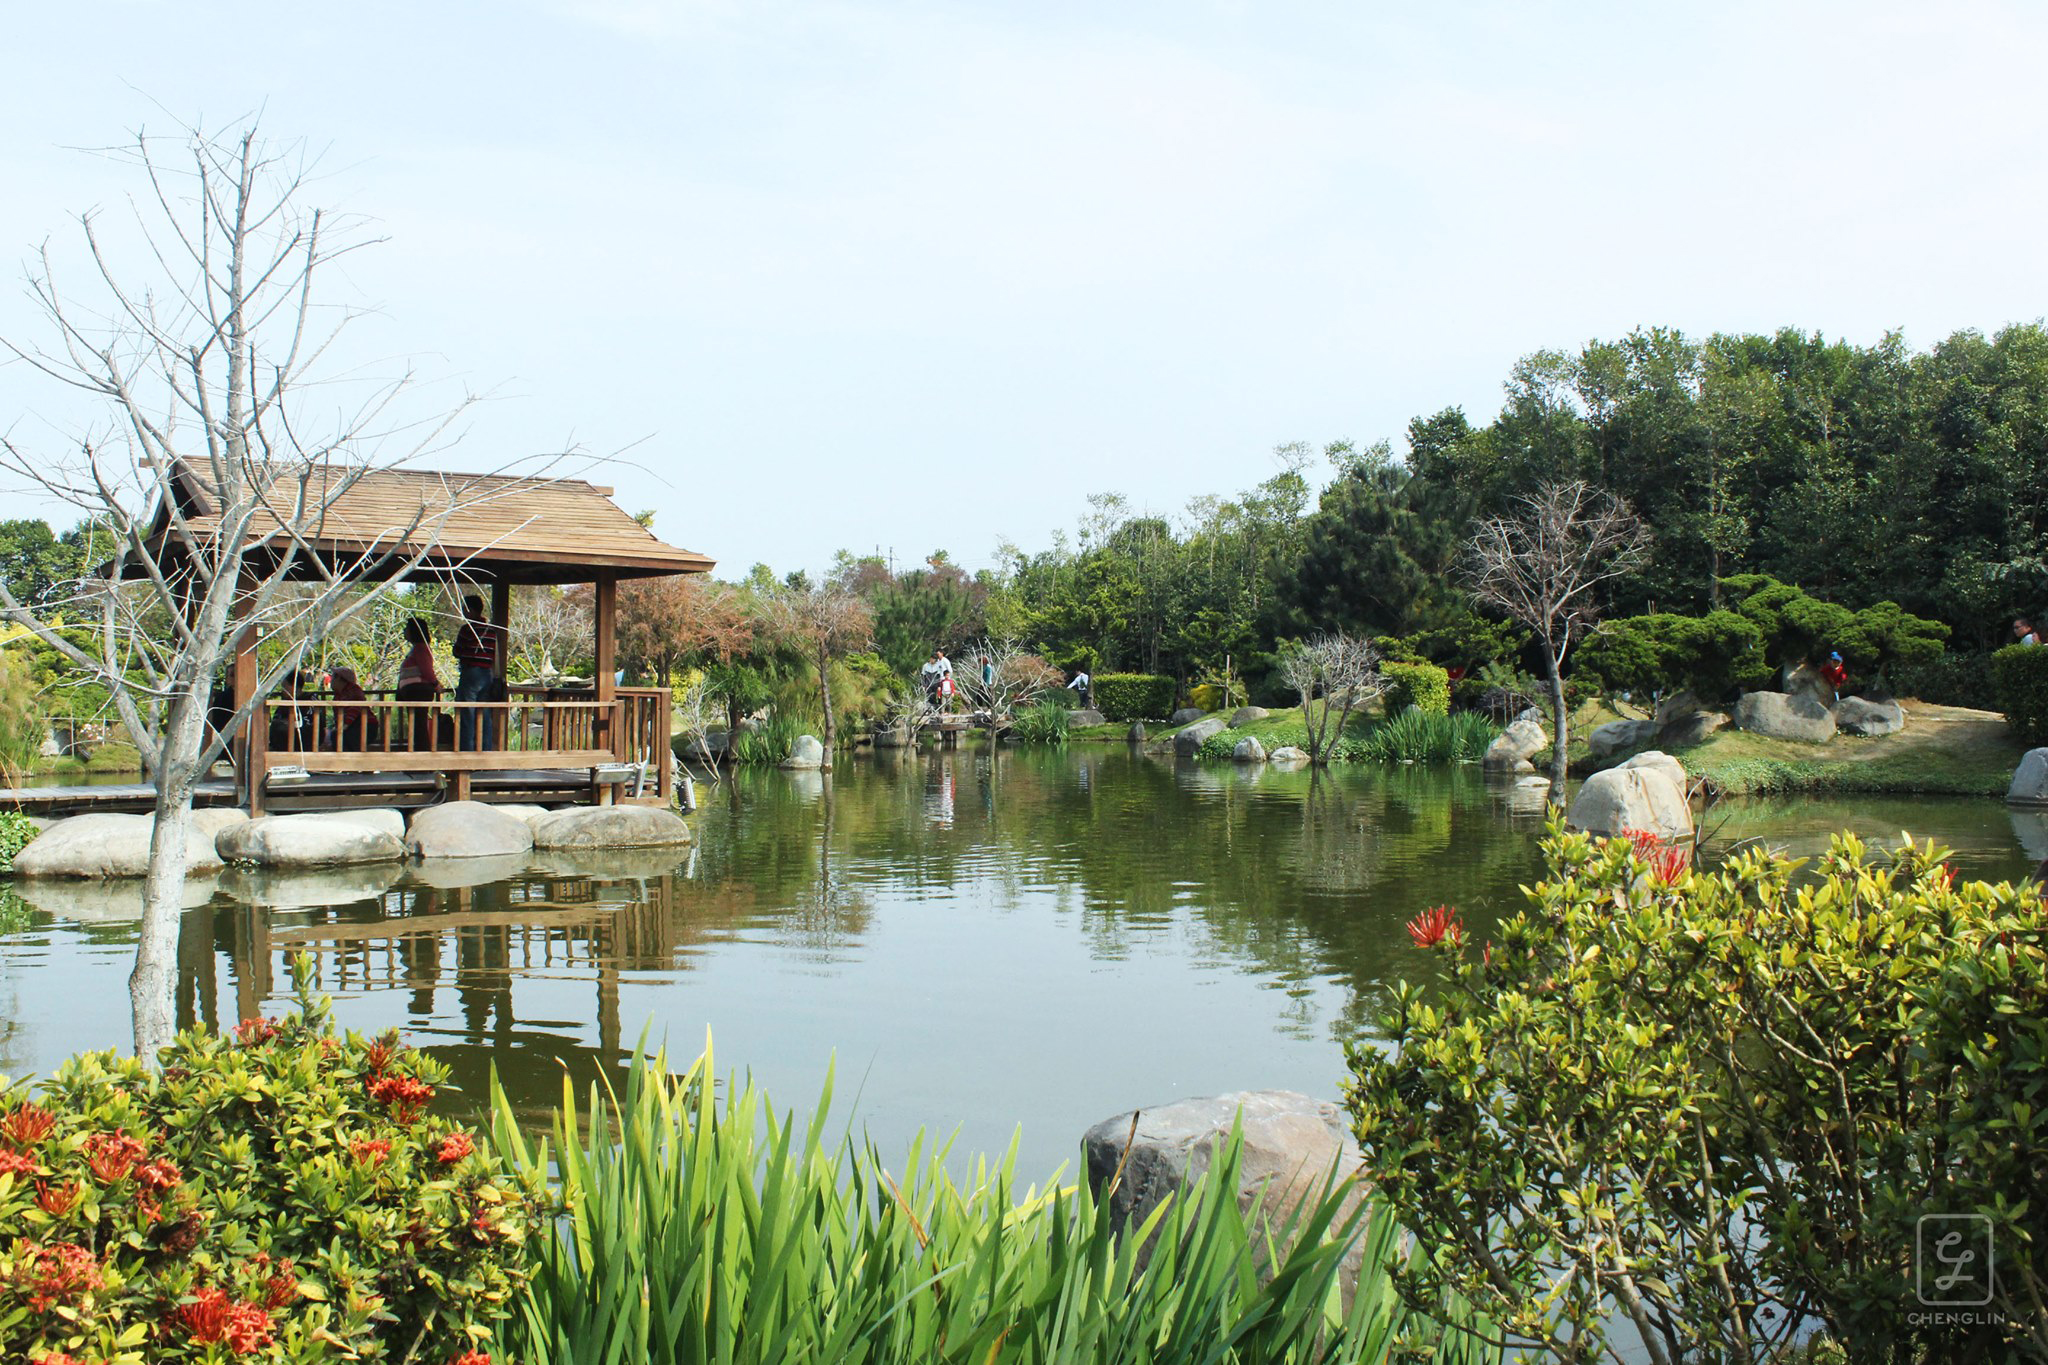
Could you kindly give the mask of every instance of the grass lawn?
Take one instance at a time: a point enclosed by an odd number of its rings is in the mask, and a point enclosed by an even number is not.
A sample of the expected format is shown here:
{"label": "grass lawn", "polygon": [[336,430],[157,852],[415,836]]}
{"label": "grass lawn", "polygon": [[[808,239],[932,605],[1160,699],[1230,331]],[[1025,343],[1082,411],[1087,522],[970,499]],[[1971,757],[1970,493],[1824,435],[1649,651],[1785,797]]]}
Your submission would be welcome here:
{"label": "grass lawn", "polygon": [[1719,731],[1697,746],[1672,751],[1691,774],[1710,779],[1732,794],[1843,793],[2003,796],[2026,746],[2014,739],[2002,716],[1995,713],[1904,700],[1907,728],[1894,735],[1864,739],[1839,734],[1826,745],[1801,744],[1732,730]]}

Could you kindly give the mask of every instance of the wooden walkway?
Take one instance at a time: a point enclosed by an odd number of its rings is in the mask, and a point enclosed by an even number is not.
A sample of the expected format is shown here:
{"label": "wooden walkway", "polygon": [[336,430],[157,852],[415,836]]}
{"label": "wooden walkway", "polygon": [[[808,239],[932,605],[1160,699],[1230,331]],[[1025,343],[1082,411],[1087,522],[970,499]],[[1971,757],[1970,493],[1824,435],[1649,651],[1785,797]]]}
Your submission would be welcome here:
{"label": "wooden walkway", "polygon": [[[395,807],[408,810],[443,800],[443,789],[435,773],[398,771],[382,773],[314,773],[301,782],[270,786],[264,805],[271,812],[357,807]],[[157,792],[150,782],[0,788],[0,810],[18,810],[41,817],[90,813],[146,813],[153,809]],[[578,769],[524,769],[475,774],[470,798],[484,802],[570,802],[588,799],[590,772]],[[208,779],[195,790],[196,807],[233,806],[236,802],[235,784],[227,779]]]}

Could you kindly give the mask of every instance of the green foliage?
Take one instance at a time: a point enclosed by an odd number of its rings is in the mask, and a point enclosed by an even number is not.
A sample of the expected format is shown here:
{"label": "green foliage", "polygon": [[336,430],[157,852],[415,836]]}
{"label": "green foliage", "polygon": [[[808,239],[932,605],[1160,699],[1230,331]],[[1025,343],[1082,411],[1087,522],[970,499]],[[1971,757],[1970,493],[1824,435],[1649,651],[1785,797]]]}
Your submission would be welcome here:
{"label": "green foliage", "polygon": [[[785,1117],[746,1079],[717,1083],[708,1053],[678,1077],[663,1056],[635,1057],[620,1094],[593,1089],[581,1110],[567,1080],[551,1143],[529,1143],[502,1091],[496,1094],[494,1132],[505,1161],[534,1180],[556,1170],[570,1215],[558,1236],[546,1240],[508,1347],[522,1365],[669,1365],[843,1362],[847,1365],[1041,1365],[1103,1361],[1327,1363],[1384,1362],[1397,1332],[1437,1336],[1396,1304],[1376,1266],[1401,1255],[1394,1223],[1347,1210],[1342,1186],[1283,1216],[1239,1209],[1239,1144],[1234,1138],[1188,1191],[1129,1232],[1088,1186],[1018,1189],[1012,1153],[956,1185],[937,1149],[916,1140],[899,1166],[868,1144],[824,1138],[831,1084],[804,1127]],[[1348,1308],[1337,1293],[1339,1262],[1362,1238],[1366,1270]],[[1463,1353],[1449,1344],[1436,1358],[1449,1365]],[[1254,1268],[1269,1257],[1277,1266],[1269,1279]]]}
{"label": "green foliage", "polygon": [[48,719],[29,668],[12,649],[0,649],[0,781],[13,785],[38,762],[48,729]]}
{"label": "green foliage", "polygon": [[2000,708],[2017,737],[2028,745],[2048,745],[2048,646],[2026,646],[2015,644],[2003,648],[1992,656],[1992,673]]}
{"label": "green foliage", "polygon": [[773,766],[788,758],[793,750],[796,739],[803,733],[801,717],[787,713],[778,708],[748,727],[732,732],[729,752],[732,761],[737,764]]}
{"label": "green foliage", "polygon": [[1882,674],[1895,665],[1923,663],[1939,656],[1950,631],[1948,625],[1909,614],[1895,602],[1883,601],[1856,611],[1812,597],[1797,587],[1760,573],[1723,578],[1721,585],[1737,599],[1736,610],[1759,628],[1768,664],[1777,667],[1818,659],[1831,650],[1841,652],[1848,666],[1859,674]]}
{"label": "green foliage", "polygon": [[1093,699],[1096,707],[1108,720],[1119,723],[1135,720],[1163,720],[1172,713],[1177,689],[1173,678],[1153,674],[1111,673],[1093,676]]}
{"label": "green foliage", "polygon": [[1390,717],[1413,706],[1427,715],[1447,715],[1450,707],[1450,685],[1447,669],[1425,662],[1386,662],[1380,669],[1387,681],[1385,708]]}
{"label": "green foliage", "polygon": [[10,873],[15,856],[39,834],[39,827],[29,816],[19,811],[0,811],[0,874]]}
{"label": "green foliage", "polygon": [[1721,700],[1739,687],[1759,687],[1769,680],[1761,627],[1752,619],[1724,609],[1699,617],[1660,613],[1611,622],[1578,649],[1574,675],[1595,680],[1609,692],[1624,691],[1648,697],[1687,689],[1706,702]]}
{"label": "green foliage", "polygon": [[1485,716],[1475,712],[1448,713],[1404,710],[1370,726],[1362,737],[1339,750],[1341,757],[1364,761],[1389,762],[1476,762],[1501,731]]}
{"label": "green foliage", "polygon": [[1009,733],[1021,742],[1029,744],[1060,745],[1066,743],[1071,713],[1062,689],[1055,691],[1017,712]]}
{"label": "green foliage", "polygon": [[1945,653],[1932,659],[1898,665],[1889,671],[1888,680],[1894,695],[1936,704],[1994,711],[2001,709],[1992,671],[1992,656],[1988,653]]}
{"label": "green foliage", "polygon": [[0,1253],[0,1356],[31,1362],[54,1352],[121,1365],[195,1361],[449,1360],[486,1340],[529,1274],[529,1242],[547,1222],[537,1178],[509,1179],[497,1159],[465,1129],[425,1111],[444,1070],[388,1035],[373,1041],[334,1034],[326,1002],[309,993],[310,963],[299,959],[299,1010],[280,1021],[245,1020],[232,1039],[188,1031],[161,1055],[157,1070],[109,1051],[74,1057],[0,1119],[0,1222],[13,1236]]}
{"label": "green foliage", "polygon": [[[2042,1188],[2048,1127],[2048,926],[2039,889],[1956,882],[1942,850],[1927,845],[1874,854],[1845,835],[1811,868],[1754,850],[1709,873],[1688,868],[1685,849],[1553,833],[1546,847],[1552,873],[1483,948],[1464,942],[1454,914],[1418,918],[1410,933],[1444,957],[1434,989],[1402,985],[1384,1022],[1391,1050],[1354,1048],[1347,1100],[1379,1195],[1437,1255],[1406,1266],[1396,1281],[1414,1303],[1463,1292],[1519,1340],[1594,1343],[1638,1319],[1675,1359],[1764,1360],[1808,1316],[1870,1360],[2007,1358],[2035,1313],[2025,1286],[2039,1285],[2048,1206],[2014,1193]],[[1915,1225],[1926,1214],[1981,1215],[1993,1223],[2002,1296],[1982,1319],[1929,1338],[1913,1325]]]}

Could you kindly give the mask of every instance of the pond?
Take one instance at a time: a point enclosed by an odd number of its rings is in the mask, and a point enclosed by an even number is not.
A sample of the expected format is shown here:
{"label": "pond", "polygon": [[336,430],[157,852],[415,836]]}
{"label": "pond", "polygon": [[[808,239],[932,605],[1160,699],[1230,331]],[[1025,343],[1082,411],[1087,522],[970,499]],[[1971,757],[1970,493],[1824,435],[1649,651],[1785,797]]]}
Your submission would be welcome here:
{"label": "pond", "polygon": [[[1319,774],[1173,763],[1115,746],[1064,749],[880,754],[841,759],[834,775],[753,771],[700,791],[697,844],[687,854],[444,864],[284,878],[233,871],[195,888],[181,938],[180,1018],[220,1025],[283,1007],[292,953],[311,952],[343,1025],[368,1031],[394,1025],[449,1064],[468,1098],[480,1097],[493,1064],[520,1105],[537,1113],[559,1096],[564,1069],[581,1084],[630,1053],[643,1031],[687,1060],[712,1035],[721,1070],[750,1070],[785,1107],[810,1105],[836,1058],[836,1109],[897,1154],[917,1129],[958,1134],[956,1152],[998,1151],[1019,1134],[1021,1172],[1038,1179],[1071,1156],[1088,1125],[1129,1107],[1248,1088],[1281,1087],[1334,1098],[1348,1041],[1368,1038],[1392,980],[1423,965],[1401,925],[1423,908],[1449,901],[1482,933],[1540,872],[1540,822],[1469,769],[1352,768]],[[78,1049],[126,1045],[126,982],[136,931],[135,890],[25,885],[0,943],[0,1074],[44,1073]],[[1710,823],[1722,843],[1753,837],[1811,854],[1833,829],[1941,839],[1967,876],[2019,877],[2045,832],[1994,802],[1860,800],[1724,804]]]}

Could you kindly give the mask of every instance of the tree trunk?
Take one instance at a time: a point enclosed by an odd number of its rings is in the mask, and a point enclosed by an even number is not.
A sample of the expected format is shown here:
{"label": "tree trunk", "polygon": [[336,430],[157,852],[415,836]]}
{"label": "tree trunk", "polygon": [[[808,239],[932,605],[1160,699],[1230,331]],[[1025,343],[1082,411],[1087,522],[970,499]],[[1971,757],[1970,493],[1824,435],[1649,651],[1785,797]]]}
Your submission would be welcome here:
{"label": "tree trunk", "polygon": [[158,1055],[175,1037],[175,997],[177,977],[177,949],[188,863],[187,846],[192,814],[193,778],[159,776],[149,860],[143,885],[143,920],[130,986],[135,1052],[145,1063],[153,1065]]}
{"label": "tree trunk", "polygon": [[1560,665],[1554,653],[1546,650],[1551,709],[1553,722],[1553,747],[1550,767],[1551,785],[1550,799],[1553,805],[1562,805],[1567,768],[1568,719]]}
{"label": "tree trunk", "polygon": [[828,765],[836,749],[836,724],[833,707],[829,673],[830,656],[821,650],[818,661],[820,689],[823,714],[823,731],[822,740],[826,753]]}

